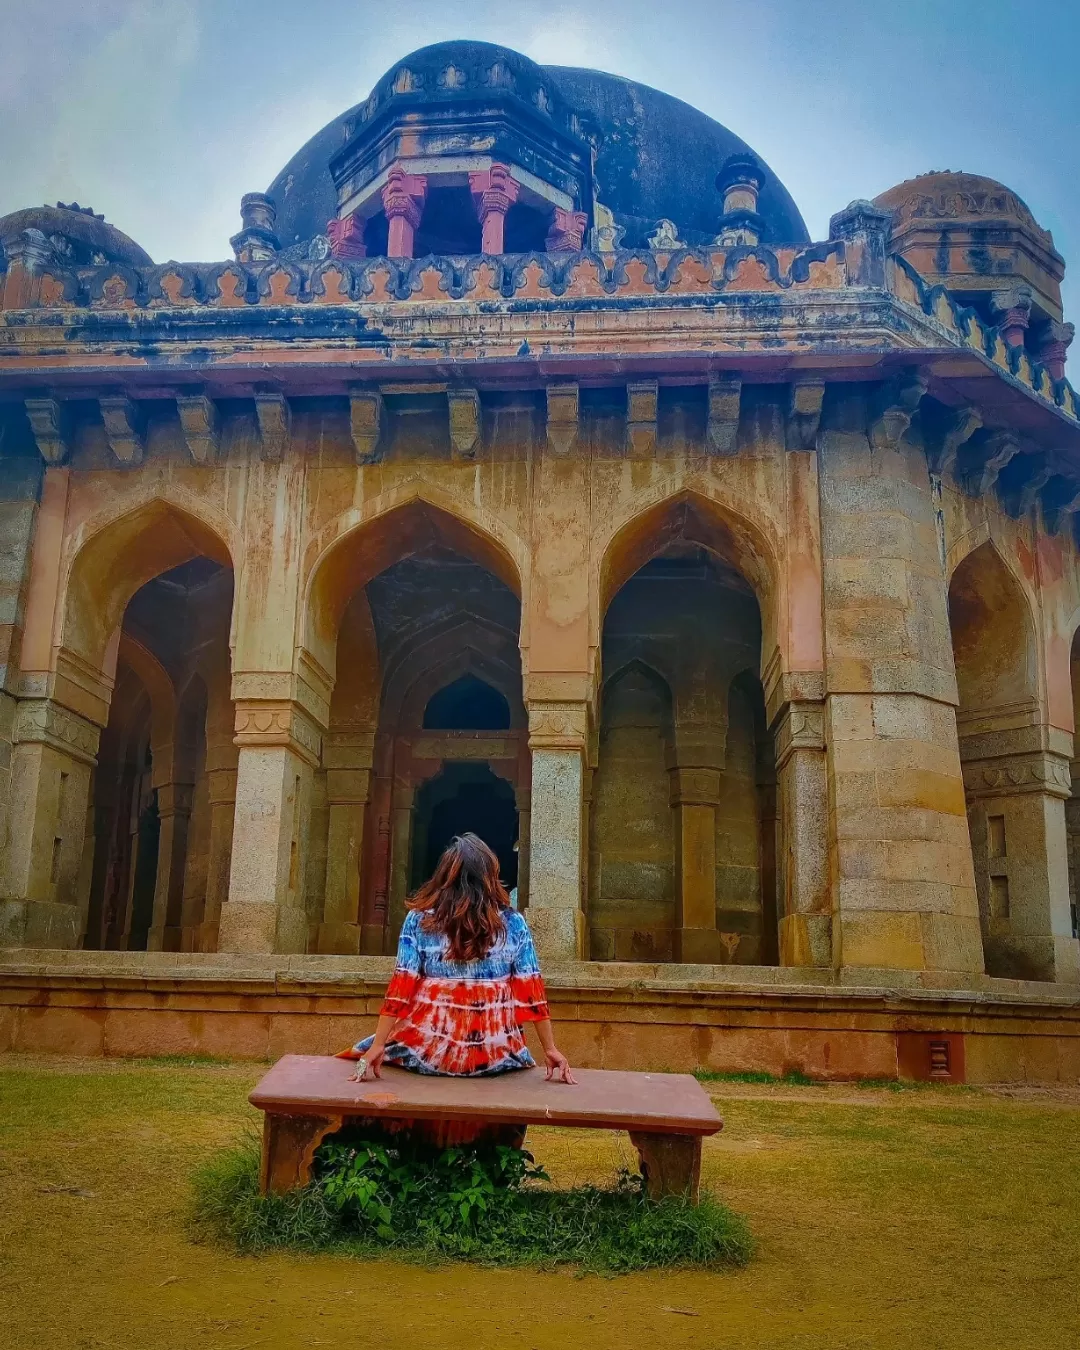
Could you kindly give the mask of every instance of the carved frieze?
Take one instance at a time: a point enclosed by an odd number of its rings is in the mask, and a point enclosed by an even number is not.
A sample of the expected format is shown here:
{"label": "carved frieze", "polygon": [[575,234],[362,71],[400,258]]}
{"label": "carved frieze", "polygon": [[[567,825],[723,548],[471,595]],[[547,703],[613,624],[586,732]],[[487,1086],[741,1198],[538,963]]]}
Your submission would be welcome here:
{"label": "carved frieze", "polygon": [[321,732],[300,705],[287,700],[269,701],[237,701],[235,711],[235,744],[242,749],[249,747],[285,747],[314,765],[318,765],[321,755]]}
{"label": "carved frieze", "polygon": [[1064,799],[1070,798],[1072,791],[1071,763],[1067,757],[1047,751],[1036,751],[992,759],[967,761],[962,764],[965,792],[969,801],[992,797],[1012,796],[1021,793],[1039,792]]}
{"label": "carved frieze", "polygon": [[101,729],[93,723],[50,699],[25,699],[18,702],[13,729],[14,743],[43,743],[62,753],[88,764],[95,764]]}
{"label": "carved frieze", "polygon": [[531,750],[550,750],[559,749],[585,751],[588,739],[589,725],[588,706],[582,702],[532,703],[529,708],[529,746]]}

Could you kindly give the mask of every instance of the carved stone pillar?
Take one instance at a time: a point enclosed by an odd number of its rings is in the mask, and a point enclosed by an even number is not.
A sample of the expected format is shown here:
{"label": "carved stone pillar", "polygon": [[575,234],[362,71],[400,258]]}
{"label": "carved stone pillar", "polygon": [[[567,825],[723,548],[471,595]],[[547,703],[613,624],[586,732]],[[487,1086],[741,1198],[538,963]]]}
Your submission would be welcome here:
{"label": "carved stone pillar", "polygon": [[392,795],[388,913],[384,940],[386,953],[392,954],[405,917],[405,904],[409,889],[412,856],[412,834],[415,799],[415,787],[406,783],[395,783]]}
{"label": "carved stone pillar", "polygon": [[518,814],[518,909],[525,909],[529,902],[529,879],[531,812],[531,792],[526,788],[517,790],[515,795]]}
{"label": "carved stone pillar", "polygon": [[1033,297],[1032,289],[1024,284],[1010,290],[994,292],[991,297],[991,306],[1000,329],[1003,340],[1009,347],[1018,347],[1023,345],[1026,332],[1029,326]]}
{"label": "carved stone pillar", "polygon": [[92,769],[101,729],[91,721],[47,698],[19,701],[14,717],[10,788],[11,800],[7,841],[0,860],[0,945],[46,948],[76,948],[82,939],[87,898],[83,892],[84,846]]}
{"label": "carved stone pillar", "polygon": [[318,950],[325,953],[358,953],[361,949],[361,869],[364,852],[364,831],[371,784],[373,732],[368,732],[355,736],[334,732],[327,739],[325,758],[327,771],[328,837],[324,908],[318,936]]}
{"label": "carved stone pillar", "polygon": [[151,951],[180,951],[182,946],[183,918],[183,897],[188,835],[192,804],[193,783],[170,782],[157,785],[157,802],[159,826],[158,858],[152,921],[147,940],[147,949]]}
{"label": "carved stone pillar", "polygon": [[587,223],[587,217],[584,213],[571,211],[556,207],[554,211],[553,222],[546,238],[547,251],[579,251],[583,248],[584,234]]}
{"label": "carved stone pillar", "polygon": [[[1066,753],[1045,748],[1024,751],[1006,748],[1017,741],[1018,731],[996,731],[974,735],[960,742],[977,890],[988,973],[1007,977],[1073,983],[1080,982],[1080,945],[1074,936],[1070,909],[1065,805],[1071,794],[1071,765]],[[1040,728],[1025,728],[1024,740]]]}
{"label": "carved stone pillar", "polygon": [[349,259],[358,259],[366,257],[366,245],[364,239],[364,222],[355,212],[347,216],[330,220],[327,224],[326,233],[330,242],[331,254],[334,258]]}
{"label": "carved stone pillar", "polygon": [[205,900],[202,918],[195,936],[195,950],[210,952],[218,950],[218,934],[222,907],[228,897],[235,811],[237,776],[237,749],[231,744],[207,749],[207,772],[210,819]]}
{"label": "carved stone pillar", "polygon": [[481,252],[487,255],[498,255],[504,253],[505,218],[511,206],[517,201],[520,189],[519,183],[511,177],[510,169],[506,165],[495,163],[486,171],[469,173],[469,184],[482,230]]}
{"label": "carved stone pillar", "polygon": [[420,222],[427,189],[427,180],[425,176],[409,174],[399,167],[395,167],[390,170],[386,184],[382,191],[382,202],[388,221],[388,256],[392,258],[413,258],[415,233]]}
{"label": "carved stone pillar", "polygon": [[720,963],[724,958],[716,921],[716,812],[720,795],[720,770],[714,767],[678,766],[670,769],[670,800],[675,813],[676,865],[676,918],[673,936],[673,954],[676,961],[687,963]]}
{"label": "carved stone pillar", "polygon": [[779,957],[781,965],[829,967],[832,963],[832,921],[829,891],[827,777],[823,703],[814,701],[786,703],[779,716],[775,731],[779,824],[778,855],[780,908],[779,927]]}
{"label": "carved stone pillar", "polygon": [[1056,382],[1065,378],[1065,371],[1068,349],[1075,336],[1075,326],[1071,323],[1061,323],[1051,320],[1046,326],[1038,352],[1040,361],[1046,366],[1052,380]]}
{"label": "carved stone pillar", "polygon": [[532,775],[530,835],[529,921],[539,954],[548,960],[577,960],[584,955],[583,873],[584,827],[583,797],[589,715],[585,702],[531,702],[529,706],[529,743],[532,754]]}
{"label": "carved stone pillar", "polygon": [[236,700],[235,742],[239,750],[228,900],[221,908],[218,950],[250,952],[304,952],[307,944],[307,917],[304,905],[304,887],[310,820],[312,777],[320,756],[320,729],[301,705],[290,700]]}

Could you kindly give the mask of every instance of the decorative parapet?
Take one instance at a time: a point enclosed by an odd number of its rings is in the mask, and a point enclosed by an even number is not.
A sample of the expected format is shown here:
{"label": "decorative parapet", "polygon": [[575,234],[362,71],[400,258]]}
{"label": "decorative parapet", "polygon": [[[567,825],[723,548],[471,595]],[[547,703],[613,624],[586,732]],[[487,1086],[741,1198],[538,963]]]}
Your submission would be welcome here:
{"label": "decorative parapet", "polygon": [[[856,213],[847,236],[800,247],[739,246],[636,250],[540,252],[513,255],[349,258],[278,255],[266,261],[230,261],[208,264],[167,263],[144,268],[111,262],[94,268],[65,268],[54,260],[37,268],[31,289],[10,288],[4,327],[10,331],[50,326],[44,315],[38,325],[29,316],[47,311],[66,322],[86,314],[78,340],[115,340],[119,333],[105,319],[107,313],[135,328],[124,336],[139,339],[134,317],[167,311],[173,340],[192,336],[193,320],[200,311],[233,311],[239,323],[277,332],[288,309],[355,308],[372,327],[408,313],[408,308],[463,302],[516,309],[543,302],[569,307],[612,301],[629,310],[662,297],[670,303],[739,302],[766,319],[770,304],[805,296],[807,303],[897,301],[931,320],[921,334],[909,333],[906,345],[926,347],[931,332],[951,347],[976,352],[1011,383],[1075,420],[1080,420],[1080,399],[1061,374],[1065,339],[1046,345],[1045,364],[1010,339],[1003,326],[992,326],[939,285],[929,285],[903,257],[891,255],[878,285],[878,267],[868,267],[863,216]],[[8,342],[26,341],[15,332]]]}
{"label": "decorative parapet", "polygon": [[1010,342],[1005,331],[1009,321],[1007,312],[1002,325],[990,326],[972,307],[959,304],[944,286],[927,284],[911,264],[894,254],[890,289],[898,300],[917,306],[927,316],[933,319],[955,345],[969,348],[988,360],[1008,379],[1055,406],[1074,419],[1080,419],[1080,398],[1066,379],[1054,379],[1048,365],[1034,360],[1024,347]]}

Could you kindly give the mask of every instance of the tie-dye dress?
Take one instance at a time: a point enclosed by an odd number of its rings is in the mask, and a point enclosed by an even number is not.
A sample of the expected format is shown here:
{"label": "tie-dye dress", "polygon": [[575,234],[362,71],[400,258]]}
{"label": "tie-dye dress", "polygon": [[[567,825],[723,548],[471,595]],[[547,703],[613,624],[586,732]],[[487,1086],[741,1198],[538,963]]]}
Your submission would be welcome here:
{"label": "tie-dye dress", "polygon": [[[380,1013],[397,1019],[386,1045],[384,1062],[426,1074],[454,1076],[488,1075],[535,1066],[521,1030],[523,1022],[546,1020],[550,1015],[530,931],[522,915],[511,909],[502,910],[505,931],[483,959],[469,962],[452,961],[445,955],[447,940],[443,934],[425,930],[423,911],[409,911],[402,928],[395,969]],[[359,1058],[369,1047],[374,1037],[367,1037],[340,1057]]]}

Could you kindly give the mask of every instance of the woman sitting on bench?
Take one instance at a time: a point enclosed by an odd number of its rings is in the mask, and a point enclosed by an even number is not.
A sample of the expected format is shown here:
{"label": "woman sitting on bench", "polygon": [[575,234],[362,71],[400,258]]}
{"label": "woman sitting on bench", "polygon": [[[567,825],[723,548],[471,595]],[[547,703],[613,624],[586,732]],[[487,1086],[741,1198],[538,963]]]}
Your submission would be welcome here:
{"label": "woman sitting on bench", "polygon": [[363,1040],[339,1057],[357,1059],[355,1079],[380,1078],[382,1062],[426,1074],[456,1076],[489,1075],[536,1066],[522,1033],[522,1023],[534,1021],[546,1062],[546,1078],[575,1083],[566,1058],[555,1045],[545,992],[530,932],[523,916],[513,909],[500,879],[497,856],[477,835],[468,833],[454,839],[444,852],[432,877],[413,897],[400,936],[395,970],[389,985],[374,1036]]}

